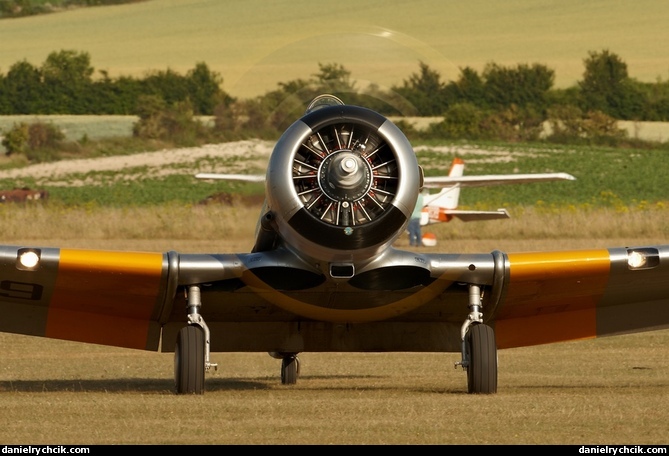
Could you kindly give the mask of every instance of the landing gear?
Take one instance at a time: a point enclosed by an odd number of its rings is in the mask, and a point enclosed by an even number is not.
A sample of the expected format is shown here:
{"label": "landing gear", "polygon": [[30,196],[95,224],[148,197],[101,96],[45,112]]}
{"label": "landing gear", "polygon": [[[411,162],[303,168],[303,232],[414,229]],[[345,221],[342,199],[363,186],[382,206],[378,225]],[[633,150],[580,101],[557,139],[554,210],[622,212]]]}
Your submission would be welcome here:
{"label": "landing gear", "polygon": [[201,306],[199,286],[190,286],[188,292],[188,326],[182,327],[177,336],[174,359],[175,390],[177,394],[204,394],[205,371],[211,368],[217,369],[217,365],[209,362],[210,347],[209,330],[207,326],[199,312]]}
{"label": "landing gear", "polygon": [[296,384],[299,374],[299,360],[296,355],[290,355],[282,358],[281,371],[281,380],[282,384],[286,385],[291,384]]}
{"label": "landing gear", "polygon": [[467,333],[465,346],[468,360],[467,375],[468,393],[473,394],[489,394],[496,393],[497,389],[497,352],[494,333],[493,329],[489,326],[481,324],[474,324]]}
{"label": "landing gear", "polygon": [[296,384],[300,373],[300,362],[296,352],[268,352],[272,358],[281,360],[281,384],[287,385]]}
{"label": "landing gear", "polygon": [[176,390],[177,394],[204,394],[205,362],[205,353],[204,332],[200,327],[194,326],[186,326],[181,329],[178,334],[176,343],[174,361],[174,370]]}
{"label": "landing gear", "polygon": [[498,373],[497,360],[497,350],[493,328],[483,324],[483,315],[481,311],[481,294],[479,285],[469,285],[469,305],[470,311],[466,320],[463,324],[461,331],[462,351],[462,361],[455,364],[467,369],[467,376],[468,394],[496,394]]}

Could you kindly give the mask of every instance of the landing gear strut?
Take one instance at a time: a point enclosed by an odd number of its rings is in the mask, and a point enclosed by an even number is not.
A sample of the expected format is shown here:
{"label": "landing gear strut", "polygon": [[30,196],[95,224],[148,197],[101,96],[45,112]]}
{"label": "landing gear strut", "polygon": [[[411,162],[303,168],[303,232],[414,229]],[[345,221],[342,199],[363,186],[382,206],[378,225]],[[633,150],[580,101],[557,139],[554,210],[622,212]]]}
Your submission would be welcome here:
{"label": "landing gear strut", "polygon": [[489,394],[496,393],[498,372],[497,363],[497,352],[494,331],[490,326],[483,324],[483,315],[481,311],[481,297],[480,286],[471,284],[469,288],[469,314],[461,329],[462,353],[462,361],[455,364],[467,369],[468,394]]}
{"label": "landing gear strut", "polygon": [[216,369],[217,365],[210,362],[210,332],[199,311],[201,307],[200,290],[198,286],[190,286],[188,292],[188,326],[182,328],[178,333],[175,347],[174,364],[175,385],[177,394],[204,394],[204,386],[205,372],[212,368]]}

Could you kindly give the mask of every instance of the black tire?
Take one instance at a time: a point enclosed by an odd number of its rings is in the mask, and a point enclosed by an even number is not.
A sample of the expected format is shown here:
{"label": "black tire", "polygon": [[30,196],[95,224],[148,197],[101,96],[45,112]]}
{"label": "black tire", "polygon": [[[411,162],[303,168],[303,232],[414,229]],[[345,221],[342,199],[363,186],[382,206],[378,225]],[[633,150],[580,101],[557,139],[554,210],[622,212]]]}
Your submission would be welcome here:
{"label": "black tire", "polygon": [[281,372],[281,380],[282,384],[286,385],[291,384],[296,384],[299,373],[299,361],[297,356],[287,356],[282,359]]}
{"label": "black tire", "polygon": [[467,374],[468,392],[471,394],[491,394],[497,392],[498,369],[497,362],[497,351],[494,333],[494,330],[489,326],[481,324],[476,324],[471,327],[466,336],[466,347],[468,356],[469,364],[467,368]]}
{"label": "black tire", "polygon": [[178,334],[176,343],[174,361],[174,369],[176,392],[178,394],[204,394],[205,364],[205,349],[204,332],[201,327],[189,325],[181,329]]}

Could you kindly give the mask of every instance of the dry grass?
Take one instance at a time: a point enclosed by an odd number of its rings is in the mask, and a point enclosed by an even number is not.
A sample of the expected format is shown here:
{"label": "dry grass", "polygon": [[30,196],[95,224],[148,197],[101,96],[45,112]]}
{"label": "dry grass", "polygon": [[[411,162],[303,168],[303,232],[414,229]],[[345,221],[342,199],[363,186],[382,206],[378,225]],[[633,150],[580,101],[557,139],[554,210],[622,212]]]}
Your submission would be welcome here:
{"label": "dry grass", "polygon": [[455,368],[456,354],[326,354],[308,353],[301,355],[303,373],[297,385],[281,386],[279,379],[279,362],[264,354],[212,354],[220,369],[208,376],[205,396],[176,396],[172,392],[172,356],[18,336],[0,335],[3,350],[0,372],[0,395],[4,407],[0,420],[0,441],[6,444],[626,444],[666,444],[666,423],[669,416],[669,366],[666,362],[669,331],[500,351],[499,393],[491,396],[467,396],[465,373]]}
{"label": "dry grass", "polygon": [[[150,250],[187,248],[201,252],[224,251],[245,252],[252,246],[254,232],[261,209],[259,205],[233,205],[213,204],[202,206],[171,204],[163,206],[118,208],[72,207],[45,204],[0,205],[1,243],[43,244],[70,247],[130,249],[137,245]],[[488,251],[492,249],[517,250],[605,247],[643,243],[669,243],[669,208],[660,207],[648,210],[603,208],[587,210],[575,210],[571,208],[540,209],[532,207],[517,207],[509,210],[512,217],[508,220],[464,223],[457,221],[424,227],[424,231],[435,232],[439,241],[435,251]],[[395,245],[404,249],[407,245],[407,239],[400,237]]]}
{"label": "dry grass", "polygon": [[[302,376],[296,386],[280,385],[279,362],[262,353],[212,354],[220,370],[208,374],[205,396],[177,396],[172,393],[172,355],[1,334],[0,377],[0,442],[7,444],[504,444],[666,444],[669,415],[669,331],[499,351],[499,393],[491,396],[466,395],[466,373],[454,368],[457,354],[335,354],[302,353]],[[0,206],[1,242],[95,248],[196,251],[248,251],[259,208],[217,206],[111,210]],[[517,209],[509,221],[464,224],[458,221],[433,227],[441,239],[436,249],[469,251],[555,249],[667,242],[666,212],[645,211],[631,216],[602,210],[585,213],[543,213]],[[602,237],[615,231],[615,238]],[[397,245],[406,246],[404,238]]]}

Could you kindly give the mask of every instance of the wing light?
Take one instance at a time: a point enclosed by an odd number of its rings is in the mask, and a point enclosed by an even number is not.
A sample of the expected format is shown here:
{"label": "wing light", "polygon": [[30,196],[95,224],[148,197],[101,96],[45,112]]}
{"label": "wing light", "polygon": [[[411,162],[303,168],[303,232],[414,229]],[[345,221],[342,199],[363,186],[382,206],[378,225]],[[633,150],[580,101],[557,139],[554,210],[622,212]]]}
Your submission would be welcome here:
{"label": "wing light", "polygon": [[659,253],[657,249],[651,248],[641,248],[639,249],[628,249],[627,251],[628,261],[627,259],[629,270],[635,270],[648,269],[653,268],[659,265]]}
{"label": "wing light", "polygon": [[17,269],[22,270],[30,271],[38,269],[41,258],[41,252],[39,249],[23,248],[18,250],[17,254],[17,258],[16,265]]}

